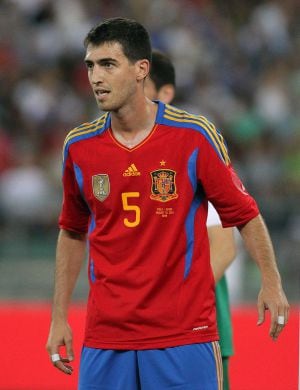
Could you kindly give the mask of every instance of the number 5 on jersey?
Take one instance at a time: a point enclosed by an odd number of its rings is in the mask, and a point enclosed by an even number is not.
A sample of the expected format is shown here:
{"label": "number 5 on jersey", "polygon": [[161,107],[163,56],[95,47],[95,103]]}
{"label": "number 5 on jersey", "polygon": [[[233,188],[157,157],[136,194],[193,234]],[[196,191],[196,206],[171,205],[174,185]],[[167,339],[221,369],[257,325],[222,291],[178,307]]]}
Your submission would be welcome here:
{"label": "number 5 on jersey", "polygon": [[130,221],[128,218],[124,218],[124,226],[132,228],[138,226],[140,222],[140,214],[141,216],[140,207],[138,206],[133,204],[129,204],[129,199],[132,198],[139,198],[140,194],[139,192],[125,192],[127,193],[122,193],[122,200],[123,210],[128,211],[134,212],[135,214],[135,218],[130,218]]}

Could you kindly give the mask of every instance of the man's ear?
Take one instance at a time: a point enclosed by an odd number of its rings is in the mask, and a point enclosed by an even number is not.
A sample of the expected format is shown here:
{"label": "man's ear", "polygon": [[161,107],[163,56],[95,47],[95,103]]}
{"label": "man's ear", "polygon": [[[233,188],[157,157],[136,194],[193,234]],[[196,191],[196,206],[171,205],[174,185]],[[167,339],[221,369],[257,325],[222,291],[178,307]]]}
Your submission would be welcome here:
{"label": "man's ear", "polygon": [[135,63],[136,69],[136,76],[138,81],[144,80],[147,76],[149,74],[150,68],[150,64],[148,60],[146,59],[141,59],[143,60],[139,60]]}
{"label": "man's ear", "polygon": [[158,100],[162,101],[163,103],[167,104],[171,103],[175,96],[175,87],[171,84],[165,84],[159,89],[158,94]]}

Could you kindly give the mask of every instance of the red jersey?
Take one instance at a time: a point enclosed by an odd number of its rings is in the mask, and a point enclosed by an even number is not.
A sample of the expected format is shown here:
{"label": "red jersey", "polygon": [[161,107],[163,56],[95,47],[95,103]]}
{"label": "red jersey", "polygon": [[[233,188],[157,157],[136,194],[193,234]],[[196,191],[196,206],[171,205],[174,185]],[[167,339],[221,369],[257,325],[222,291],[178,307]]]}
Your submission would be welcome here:
{"label": "red jersey", "polygon": [[234,226],[244,224],[259,214],[254,198],[247,193],[231,166],[223,138],[206,119],[158,102],[156,122],[151,133],[143,142],[131,149],[126,148],[115,139],[111,131],[110,114],[106,113],[94,122],[83,124],[70,132],[65,141],[63,178],[64,198],[59,222],[60,228],[81,233],[88,232],[90,292],[88,302],[85,338],[84,344],[89,347],[109,349],[152,349],[218,340],[215,307],[214,280],[210,264],[208,239],[206,225],[208,200],[216,207],[224,226]]}

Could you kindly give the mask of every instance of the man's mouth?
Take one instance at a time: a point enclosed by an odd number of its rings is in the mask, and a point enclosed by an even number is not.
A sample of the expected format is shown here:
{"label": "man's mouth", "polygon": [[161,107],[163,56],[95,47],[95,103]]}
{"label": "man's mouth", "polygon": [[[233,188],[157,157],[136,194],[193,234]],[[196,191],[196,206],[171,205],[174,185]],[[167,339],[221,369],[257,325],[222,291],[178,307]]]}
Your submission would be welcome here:
{"label": "man's mouth", "polygon": [[95,95],[99,98],[107,96],[110,92],[109,90],[103,89],[99,89],[95,90]]}

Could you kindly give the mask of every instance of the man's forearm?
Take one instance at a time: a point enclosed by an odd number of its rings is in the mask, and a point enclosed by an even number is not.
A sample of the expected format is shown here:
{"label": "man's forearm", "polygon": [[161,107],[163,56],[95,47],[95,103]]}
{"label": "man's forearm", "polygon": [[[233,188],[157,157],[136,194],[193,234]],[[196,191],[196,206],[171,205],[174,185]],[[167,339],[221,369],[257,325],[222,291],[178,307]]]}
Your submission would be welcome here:
{"label": "man's forearm", "polygon": [[257,263],[261,274],[261,289],[258,296],[257,307],[258,305],[258,320],[257,324],[260,325],[265,321],[265,310],[269,308],[271,320],[271,324],[269,333],[273,340],[276,340],[283,329],[288,320],[289,312],[289,305],[281,284],[281,278],[277,266],[272,243],[267,228],[260,214],[258,216],[239,229],[249,252],[254,261]]}
{"label": "man's forearm", "polygon": [[53,320],[60,319],[66,319],[67,315],[67,311],[76,282],[84,259],[86,244],[85,235],[79,234],[65,230],[61,230],[58,238],[56,256],[55,281],[52,317]]}
{"label": "man's forearm", "polygon": [[256,262],[261,272],[262,282],[263,284],[274,283],[281,283],[280,277],[277,266],[274,252],[272,243],[266,226],[261,215],[259,215],[253,219],[245,225],[239,229],[246,246],[246,247],[254,261]]}

